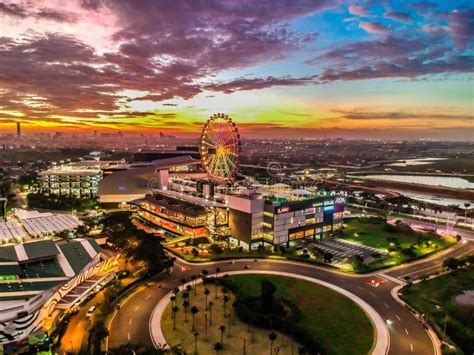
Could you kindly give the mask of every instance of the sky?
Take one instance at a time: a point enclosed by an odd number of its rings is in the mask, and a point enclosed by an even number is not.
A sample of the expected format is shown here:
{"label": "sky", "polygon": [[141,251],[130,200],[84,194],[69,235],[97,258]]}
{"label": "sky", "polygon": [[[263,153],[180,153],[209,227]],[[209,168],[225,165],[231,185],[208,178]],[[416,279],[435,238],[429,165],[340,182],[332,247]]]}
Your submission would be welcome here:
{"label": "sky", "polygon": [[474,107],[473,62],[474,6],[471,1],[274,0],[0,0],[0,131],[14,131],[16,122],[21,122],[23,131],[109,131],[175,134],[179,136],[198,135],[206,119],[214,113],[226,113],[234,120],[244,137],[306,138],[317,137],[474,140]]}

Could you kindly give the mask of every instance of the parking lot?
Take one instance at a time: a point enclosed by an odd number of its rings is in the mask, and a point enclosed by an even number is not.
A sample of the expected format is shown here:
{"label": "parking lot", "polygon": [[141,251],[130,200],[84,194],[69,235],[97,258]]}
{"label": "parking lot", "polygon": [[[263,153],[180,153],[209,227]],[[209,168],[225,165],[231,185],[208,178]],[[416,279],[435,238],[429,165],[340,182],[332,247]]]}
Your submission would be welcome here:
{"label": "parking lot", "polygon": [[314,252],[314,249],[318,249],[321,251],[331,253],[333,256],[333,262],[345,261],[345,259],[350,259],[358,255],[364,259],[364,263],[368,264],[386,257],[388,254],[376,248],[351,242],[337,238],[327,238],[320,241],[310,242],[305,246],[310,250]]}

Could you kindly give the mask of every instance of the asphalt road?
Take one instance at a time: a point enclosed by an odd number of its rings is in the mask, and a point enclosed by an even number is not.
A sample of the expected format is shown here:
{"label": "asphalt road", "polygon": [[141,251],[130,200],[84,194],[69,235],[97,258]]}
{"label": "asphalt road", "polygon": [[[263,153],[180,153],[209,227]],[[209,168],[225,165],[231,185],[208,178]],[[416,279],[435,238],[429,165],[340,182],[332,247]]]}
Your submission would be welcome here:
{"label": "asphalt road", "polygon": [[180,280],[185,276],[188,280],[191,274],[199,274],[204,267],[212,273],[219,266],[224,274],[226,271],[241,270],[245,264],[249,264],[252,270],[280,271],[303,275],[326,281],[345,289],[360,297],[373,307],[385,320],[392,320],[389,326],[390,344],[389,354],[434,354],[434,347],[428,333],[411,312],[392,298],[391,291],[398,284],[389,280],[376,287],[371,286],[366,283],[377,276],[355,276],[327,270],[309,265],[263,260],[257,262],[240,260],[232,264],[228,262],[218,262],[211,265],[189,265],[190,270],[186,272],[180,271],[182,262],[177,262],[172,274],[161,283],[162,287],[158,288],[155,283],[140,289],[129,298],[123,302],[120,309],[110,323],[110,333],[107,346],[114,347],[122,344],[133,343],[139,343],[152,344],[149,332],[149,320],[152,312],[159,300],[167,293],[180,284]]}

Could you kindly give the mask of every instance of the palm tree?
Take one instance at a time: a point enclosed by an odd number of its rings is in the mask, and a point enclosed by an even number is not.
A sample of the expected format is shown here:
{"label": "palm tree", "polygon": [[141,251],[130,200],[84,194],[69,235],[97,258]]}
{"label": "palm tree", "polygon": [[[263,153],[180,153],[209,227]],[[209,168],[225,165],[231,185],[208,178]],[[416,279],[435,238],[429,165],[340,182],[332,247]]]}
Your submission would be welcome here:
{"label": "palm tree", "polygon": [[182,306],[183,304],[184,312],[184,316],[185,322],[188,322],[187,317],[187,311],[189,306],[189,302],[186,300],[184,300]]}
{"label": "palm tree", "polygon": [[190,279],[191,279],[192,286],[194,289],[194,295],[196,295],[196,287],[195,283],[196,277],[195,275],[191,275]]}
{"label": "palm tree", "polygon": [[203,279],[203,280],[208,276],[209,272],[208,270],[204,269],[203,269],[201,273],[202,273]]}
{"label": "palm tree", "polygon": [[197,354],[197,338],[199,335],[199,333],[195,332],[194,335],[194,353]]}
{"label": "palm tree", "polygon": [[219,328],[221,336],[221,343],[223,346],[223,335],[226,329],[225,325],[221,325]]}
{"label": "palm tree", "polygon": [[468,209],[471,205],[471,203],[467,202],[464,203],[465,210],[465,214],[464,219],[466,224],[467,222],[467,213]]}
{"label": "palm tree", "polygon": [[218,266],[216,269],[215,276],[215,297],[217,300],[218,296],[218,291],[217,293],[218,284],[217,280],[218,278],[218,274],[219,274],[221,270]]}
{"label": "palm tree", "polygon": [[183,289],[184,289],[184,285],[186,282],[187,281],[186,278],[182,278],[180,281],[182,288]]}
{"label": "palm tree", "polygon": [[[175,305],[176,296],[175,298],[175,296],[172,296],[170,297],[172,309]],[[173,313],[172,315],[172,319],[174,317]]]}
{"label": "palm tree", "polygon": [[226,315],[226,305],[227,303],[230,299],[226,294],[223,299],[224,313],[224,318]]}
{"label": "palm tree", "polygon": [[173,319],[173,330],[176,330],[176,314],[179,310],[179,307],[178,306],[174,306],[172,309]]}
{"label": "palm tree", "polygon": [[205,296],[206,310],[208,310],[208,297],[210,293],[209,289],[205,288],[204,292]]}
{"label": "palm tree", "polygon": [[223,349],[223,345],[221,343],[217,342],[216,344],[215,342],[214,349],[216,352],[217,355],[219,351]]}
{"label": "palm tree", "polygon": [[188,293],[188,298],[190,296],[192,288],[192,286],[188,284],[186,287],[186,289]]}
{"label": "palm tree", "polygon": [[214,304],[211,300],[209,303],[209,310],[210,316],[209,320],[210,320],[209,324],[212,325],[212,307]]}
{"label": "palm tree", "polygon": [[191,309],[192,317],[192,331],[196,330],[195,329],[195,316],[199,311],[199,309],[195,306],[194,305]]}
{"label": "palm tree", "polygon": [[276,333],[272,332],[269,334],[270,346],[270,354],[273,354],[273,344],[277,337]]}

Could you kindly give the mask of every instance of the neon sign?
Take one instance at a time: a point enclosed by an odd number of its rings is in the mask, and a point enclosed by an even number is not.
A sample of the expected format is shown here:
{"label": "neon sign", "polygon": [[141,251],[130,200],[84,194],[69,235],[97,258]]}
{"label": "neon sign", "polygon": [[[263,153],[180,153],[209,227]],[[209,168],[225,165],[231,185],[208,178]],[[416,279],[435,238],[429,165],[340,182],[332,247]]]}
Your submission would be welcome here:
{"label": "neon sign", "polygon": [[286,213],[291,212],[291,211],[290,207],[282,207],[277,209],[277,214]]}

